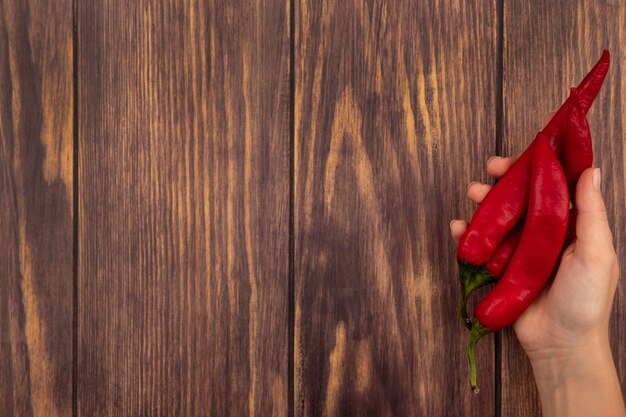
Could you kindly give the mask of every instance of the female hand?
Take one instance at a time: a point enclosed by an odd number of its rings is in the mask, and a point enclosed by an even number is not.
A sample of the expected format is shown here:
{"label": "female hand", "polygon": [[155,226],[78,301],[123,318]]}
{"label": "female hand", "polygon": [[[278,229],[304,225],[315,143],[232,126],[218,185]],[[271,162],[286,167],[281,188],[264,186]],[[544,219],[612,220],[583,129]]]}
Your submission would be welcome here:
{"label": "female hand", "polygon": [[[531,361],[540,393],[545,416],[558,415],[583,415],[624,416],[624,405],[609,345],[609,319],[619,274],[619,268],[600,188],[601,174],[598,168],[590,168],[581,175],[576,190],[576,206],[578,213],[576,224],[576,240],[564,252],[555,278],[543,291],[533,303],[513,324],[517,337]],[[514,158],[493,157],[487,163],[487,173],[496,177],[502,176],[514,162]],[[478,204],[482,201],[491,187],[485,184],[471,183],[468,189],[468,198]],[[457,241],[465,231],[467,223],[461,220],[453,220],[450,225],[452,235]],[[564,392],[568,393],[568,398],[561,397]]]}

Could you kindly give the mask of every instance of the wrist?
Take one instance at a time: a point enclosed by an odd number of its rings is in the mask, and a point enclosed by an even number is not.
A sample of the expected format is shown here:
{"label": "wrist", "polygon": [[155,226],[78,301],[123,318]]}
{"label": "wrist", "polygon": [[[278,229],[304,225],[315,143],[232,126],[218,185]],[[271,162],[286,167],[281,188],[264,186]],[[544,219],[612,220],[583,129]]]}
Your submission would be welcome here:
{"label": "wrist", "polygon": [[583,378],[595,370],[600,366],[613,365],[613,361],[608,336],[601,334],[594,334],[585,336],[583,341],[564,347],[554,347],[540,351],[528,353],[538,386],[543,383],[552,386],[557,386],[570,380]]}
{"label": "wrist", "polygon": [[549,352],[535,352],[531,358],[531,362],[542,405],[544,417],[559,416],[583,416],[587,417],[596,416],[622,416],[624,408],[616,372],[609,343],[607,337],[588,338],[574,349],[553,349]]}

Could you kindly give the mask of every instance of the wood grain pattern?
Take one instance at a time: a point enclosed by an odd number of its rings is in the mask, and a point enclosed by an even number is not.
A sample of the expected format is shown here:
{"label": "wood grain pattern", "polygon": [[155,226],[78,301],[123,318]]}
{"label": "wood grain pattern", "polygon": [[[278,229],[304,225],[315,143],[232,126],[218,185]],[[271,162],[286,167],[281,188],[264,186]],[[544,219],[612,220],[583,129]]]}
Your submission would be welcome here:
{"label": "wood grain pattern", "polygon": [[73,119],[72,70],[72,2],[67,0],[52,1],[40,0],[19,1],[3,0],[0,4],[0,416],[71,416],[72,396],[72,305],[73,225],[72,204],[73,193],[72,132]]}
{"label": "wood grain pattern", "polygon": [[497,56],[497,2],[324,1],[296,1],[295,76],[295,274],[296,296],[295,326],[296,416],[391,416],[494,415],[493,338],[482,341],[478,354],[482,391],[479,397],[469,391],[466,345],[468,335],[455,317],[458,283],[454,249],[447,224],[452,216],[469,216],[474,208],[465,200],[465,187],[470,179],[487,179],[479,163],[495,152]]}
{"label": "wood grain pattern", "polygon": [[[594,164],[603,169],[603,188],[618,257],[623,263],[626,259],[626,239],[624,217],[626,205],[624,185],[624,121],[626,117],[626,108],[622,104],[626,86],[626,6],[623,2],[611,1],[590,2],[562,0],[554,2],[526,2],[504,1],[504,62],[503,69],[504,125],[503,150],[506,155],[520,154],[542,125],[544,116],[557,108],[569,93],[568,88],[577,84],[592,65],[596,62],[604,48],[609,48],[612,55],[612,66],[603,88],[588,116],[594,142]],[[502,416],[536,416],[542,414],[530,366],[512,331],[506,330],[503,339],[502,400]],[[626,385],[626,293],[622,282],[616,295],[611,325],[611,343],[623,390]]]}
{"label": "wood grain pattern", "polygon": [[79,46],[80,232],[78,386],[78,411],[81,416],[139,415],[144,416],[283,416],[287,415],[288,374],[289,74],[288,1],[247,2],[210,0],[124,2],[97,0],[78,3]]}
{"label": "wood grain pattern", "polygon": [[[603,189],[620,261],[626,260],[624,137],[626,74],[626,5],[616,0],[536,2],[497,0],[482,2],[351,0],[256,1],[184,0],[122,2],[110,0],[75,1],[78,44],[72,42],[72,0],[0,0],[0,416],[72,416],[72,368],[77,367],[77,416],[227,416],[287,416],[292,394],[296,416],[541,415],[531,369],[511,330],[503,332],[501,386],[497,385],[492,337],[481,342],[478,353],[480,396],[470,393],[465,348],[468,336],[456,319],[457,273],[447,220],[458,216],[469,218],[476,208],[464,198],[469,180],[489,181],[480,163],[495,153],[499,76],[503,82],[503,154],[519,154],[541,126],[543,115],[555,109],[607,46],[613,54],[612,68],[600,97],[589,114],[597,166],[603,167]],[[610,339],[624,391],[626,387],[626,291],[622,282],[616,297]],[[294,201],[294,300],[289,300],[289,197]],[[73,294],[73,225],[79,224],[77,294]],[[294,392],[289,392],[289,343],[295,348]],[[290,57],[290,6],[295,4],[295,55]],[[289,341],[289,301],[295,301],[294,341]],[[290,149],[290,99],[294,99],[294,147]],[[72,362],[75,319],[78,326],[77,363]],[[503,41],[503,73],[498,73],[498,42]],[[78,117],[78,148],[74,148],[72,126]],[[291,57],[295,67],[295,89],[289,85]],[[294,195],[290,195],[290,162],[294,167]],[[78,59],[77,80],[73,80],[74,53]],[[73,88],[78,90],[77,114],[74,110]],[[77,297],[78,317],[73,317],[73,296]],[[497,409],[496,389],[501,395],[501,410]],[[77,169],[78,190],[72,182]]]}

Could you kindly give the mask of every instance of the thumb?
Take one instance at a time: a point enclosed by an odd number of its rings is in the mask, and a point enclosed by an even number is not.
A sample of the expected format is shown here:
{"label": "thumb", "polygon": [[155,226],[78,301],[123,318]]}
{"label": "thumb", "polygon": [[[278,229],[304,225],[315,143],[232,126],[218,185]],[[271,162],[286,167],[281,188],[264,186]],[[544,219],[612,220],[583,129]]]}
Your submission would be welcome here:
{"label": "thumb", "polygon": [[605,204],[600,190],[601,176],[601,170],[598,168],[589,168],[582,173],[578,181],[576,188],[575,202],[577,210],[576,229],[576,251],[582,250],[584,255],[585,254],[595,258],[613,249],[612,242],[612,236],[608,222]]}

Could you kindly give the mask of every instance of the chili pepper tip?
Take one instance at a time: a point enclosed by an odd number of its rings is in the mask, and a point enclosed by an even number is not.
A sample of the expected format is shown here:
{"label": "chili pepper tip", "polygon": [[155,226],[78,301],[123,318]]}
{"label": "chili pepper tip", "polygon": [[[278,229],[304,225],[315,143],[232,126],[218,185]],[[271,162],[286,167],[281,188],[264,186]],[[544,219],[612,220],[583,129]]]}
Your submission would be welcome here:
{"label": "chili pepper tip", "polygon": [[606,48],[598,61],[580,83],[577,88],[579,95],[580,107],[583,115],[586,115],[599,92],[606,76],[610,65],[610,53]]}

